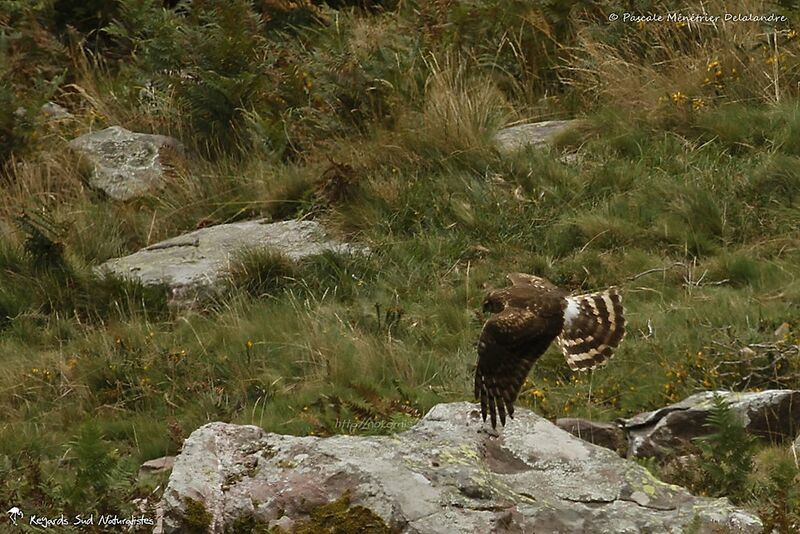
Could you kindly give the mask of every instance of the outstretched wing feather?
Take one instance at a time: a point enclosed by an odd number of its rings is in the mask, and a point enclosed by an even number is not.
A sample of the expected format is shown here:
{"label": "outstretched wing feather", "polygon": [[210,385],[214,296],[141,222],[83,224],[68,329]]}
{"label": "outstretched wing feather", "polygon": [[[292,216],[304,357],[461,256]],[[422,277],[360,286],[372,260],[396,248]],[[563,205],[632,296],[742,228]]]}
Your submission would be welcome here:
{"label": "outstretched wing feather", "polygon": [[505,425],[506,415],[513,417],[515,401],[533,364],[547,348],[552,337],[546,334],[547,324],[540,315],[523,308],[506,308],[505,310],[489,319],[485,324],[478,343],[478,363],[475,376],[475,397],[480,399],[482,417],[484,421],[489,417],[494,428],[499,414],[500,423]]}

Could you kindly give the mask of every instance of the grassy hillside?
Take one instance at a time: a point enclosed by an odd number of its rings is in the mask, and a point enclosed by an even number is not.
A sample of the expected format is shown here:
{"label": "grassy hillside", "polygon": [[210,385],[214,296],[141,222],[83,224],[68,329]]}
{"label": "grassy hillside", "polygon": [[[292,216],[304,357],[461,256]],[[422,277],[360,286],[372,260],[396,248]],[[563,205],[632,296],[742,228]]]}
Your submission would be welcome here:
{"label": "grassy hillside", "polygon": [[[183,438],[208,420],[255,424],[274,432],[323,435],[347,431],[339,421],[370,421],[357,432],[388,432],[407,427],[437,402],[470,399],[483,292],[514,270],[542,275],[572,292],[616,285],[624,291],[629,333],[611,364],[590,374],[571,373],[557,349],[551,349],[535,367],[519,403],[549,417],[578,415],[606,421],[662,406],[699,390],[800,387],[800,115],[800,39],[793,28],[800,18],[791,6],[753,1],[697,3],[641,2],[637,12],[784,14],[787,21],[777,23],[608,22],[608,14],[625,12],[628,2],[573,2],[508,0],[343,2],[214,0],[109,2],[0,0],[0,229],[0,502],[45,514],[132,511],[131,498],[158,497],[163,480],[134,477],[141,461],[177,452]],[[249,253],[232,270],[229,290],[201,310],[170,310],[160,289],[92,275],[91,266],[200,226],[261,217],[312,217],[338,235],[370,246],[369,256],[323,256],[297,264],[265,251]],[[174,170],[164,192],[123,203],[110,200],[85,186],[88,170],[65,146],[75,136],[111,125],[177,137],[189,147],[189,161]],[[755,508],[769,525],[789,533],[800,519],[797,467],[783,444],[758,445],[736,502]],[[581,117],[583,125],[548,148],[501,156],[491,140],[498,128],[515,121]],[[59,102],[75,116],[49,121],[38,110],[47,101]],[[695,492],[726,494],[713,477],[692,482]]]}

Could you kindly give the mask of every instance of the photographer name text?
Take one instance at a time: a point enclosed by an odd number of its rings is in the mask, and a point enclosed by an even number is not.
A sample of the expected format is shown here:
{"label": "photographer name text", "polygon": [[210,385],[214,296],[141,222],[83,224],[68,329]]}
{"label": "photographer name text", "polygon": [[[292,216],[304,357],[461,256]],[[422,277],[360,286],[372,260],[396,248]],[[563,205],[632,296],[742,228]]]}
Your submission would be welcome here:
{"label": "photographer name text", "polygon": [[721,22],[748,22],[767,23],[788,22],[788,18],[783,15],[775,14],[727,13],[719,15],[714,15],[705,13],[683,14],[679,13],[657,14],[643,14],[625,12],[621,13],[613,13],[609,14],[608,19],[613,22],[617,21],[635,23],[664,22],[675,23],[702,23],[715,24]]}
{"label": "photographer name text", "polygon": [[34,526],[45,529],[68,526],[79,527],[90,527],[99,526],[110,527],[155,526],[155,521],[151,518],[140,516],[121,517],[115,514],[85,515],[76,515],[70,518],[62,514],[56,517],[46,517],[33,514],[28,517],[28,524]]}

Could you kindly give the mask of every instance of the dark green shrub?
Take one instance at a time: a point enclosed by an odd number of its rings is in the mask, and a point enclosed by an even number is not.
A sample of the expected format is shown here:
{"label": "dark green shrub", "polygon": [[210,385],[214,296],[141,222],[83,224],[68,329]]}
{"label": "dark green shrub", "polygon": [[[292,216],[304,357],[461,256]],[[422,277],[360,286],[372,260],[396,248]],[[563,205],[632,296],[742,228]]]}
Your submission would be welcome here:
{"label": "dark green shrub", "polygon": [[[149,83],[153,91],[175,97],[178,105],[188,113],[188,127],[192,130],[191,139],[202,152],[214,156],[224,153],[243,154],[252,148],[253,137],[247,131],[254,110],[260,113],[262,124],[265,119],[279,120],[279,109],[275,105],[277,82],[273,69],[276,57],[264,35],[263,21],[252,9],[249,1],[199,0],[182,6],[178,11],[164,10],[156,0],[121,0],[120,17],[105,31],[115,38],[120,46],[128,47],[140,72],[141,84]],[[279,151],[286,145],[278,142]]]}
{"label": "dark green shrub", "polygon": [[743,423],[724,398],[716,396],[705,425],[712,430],[711,434],[694,440],[701,450],[700,465],[705,473],[704,489],[714,496],[726,496],[735,502],[740,502],[746,497],[747,479],[753,468],[753,455],[756,444],[754,438],[747,433]]}

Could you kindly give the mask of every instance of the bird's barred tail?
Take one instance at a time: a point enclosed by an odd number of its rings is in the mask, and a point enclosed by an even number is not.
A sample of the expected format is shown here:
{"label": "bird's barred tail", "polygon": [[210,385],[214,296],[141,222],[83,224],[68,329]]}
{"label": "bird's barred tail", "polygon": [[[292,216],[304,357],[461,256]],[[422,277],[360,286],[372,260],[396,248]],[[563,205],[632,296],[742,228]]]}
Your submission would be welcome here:
{"label": "bird's barred tail", "polygon": [[613,349],[618,346],[625,333],[625,321],[621,297],[614,288],[601,292],[567,297],[567,305],[564,312],[564,325],[559,338],[559,343],[569,366],[573,370],[584,370],[591,369],[605,362],[613,356]]}

